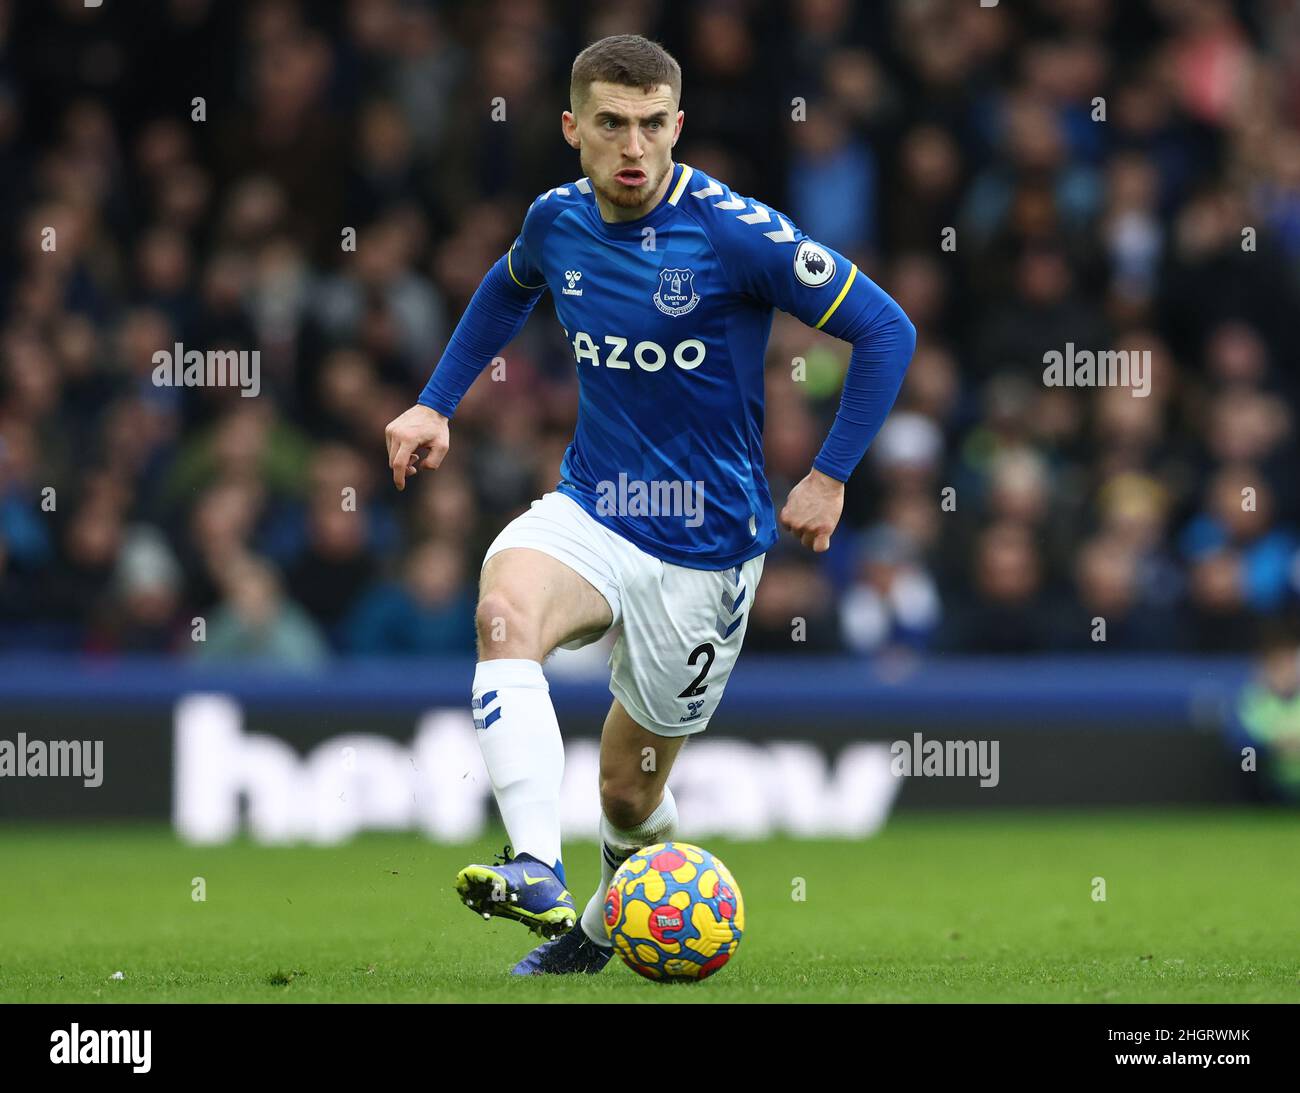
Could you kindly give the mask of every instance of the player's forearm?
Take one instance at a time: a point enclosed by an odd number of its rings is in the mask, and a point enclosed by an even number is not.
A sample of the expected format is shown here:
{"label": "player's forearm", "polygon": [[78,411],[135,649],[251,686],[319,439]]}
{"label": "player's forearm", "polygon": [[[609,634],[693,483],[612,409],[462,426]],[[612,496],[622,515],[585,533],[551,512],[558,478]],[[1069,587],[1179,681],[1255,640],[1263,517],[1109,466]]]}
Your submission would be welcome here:
{"label": "player's forearm", "polygon": [[489,271],[476,291],[460,320],[418,402],[450,418],[466,392],[484,368],[515,336],[522,327],[542,291],[523,289],[510,277],[504,256]]}
{"label": "player's forearm", "polygon": [[891,298],[862,328],[847,331],[854,345],[838,412],[829,434],[813,464],[815,469],[840,482],[847,481],[878,432],[896,399],[915,348],[916,328]]}

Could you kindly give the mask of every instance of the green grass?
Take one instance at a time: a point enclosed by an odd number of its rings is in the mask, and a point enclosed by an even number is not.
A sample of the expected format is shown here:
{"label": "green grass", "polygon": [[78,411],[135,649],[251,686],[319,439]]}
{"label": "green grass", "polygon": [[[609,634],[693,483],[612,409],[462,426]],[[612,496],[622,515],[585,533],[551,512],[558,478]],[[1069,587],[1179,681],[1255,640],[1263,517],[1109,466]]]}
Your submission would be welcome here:
{"label": "green grass", "polygon": [[[1300,1002],[1300,818],[1283,813],[1217,813],[900,816],[876,838],[860,842],[774,840],[747,844],[709,841],[737,877],[746,902],[747,931],[736,959],[705,984],[667,986],[644,981],[615,962],[598,978],[513,980],[505,973],[532,941],[518,924],[477,919],[454,898],[450,882],[460,865],[489,856],[490,840],[467,847],[433,846],[413,835],[369,836],[332,848],[188,847],[160,828],[0,828],[0,1001],[532,1001],[669,1002],[812,1000],[898,1002]],[[599,876],[591,844],[572,844],[565,860],[580,905]],[[206,879],[206,902],[190,899],[195,876]],[[1107,900],[1091,899],[1094,876],[1105,877]],[[797,878],[804,878],[806,900],[791,899]]]}

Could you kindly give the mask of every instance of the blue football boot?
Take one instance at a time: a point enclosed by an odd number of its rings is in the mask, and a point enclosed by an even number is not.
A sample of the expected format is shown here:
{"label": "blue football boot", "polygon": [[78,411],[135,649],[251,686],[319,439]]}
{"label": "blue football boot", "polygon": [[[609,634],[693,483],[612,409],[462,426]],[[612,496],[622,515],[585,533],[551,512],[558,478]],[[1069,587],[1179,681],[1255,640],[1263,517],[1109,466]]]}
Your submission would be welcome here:
{"label": "blue football boot", "polygon": [[603,970],[613,954],[612,946],[601,946],[594,943],[580,925],[570,932],[554,940],[545,942],[525,956],[512,970],[512,975],[519,976],[554,974],[596,974]]}
{"label": "blue football boot", "polygon": [[566,888],[562,874],[529,854],[513,855],[508,845],[493,865],[471,864],[460,871],[455,882],[456,890],[466,905],[486,919],[497,916],[522,922],[532,931],[546,938],[555,938],[573,929],[578,917],[573,898]]}

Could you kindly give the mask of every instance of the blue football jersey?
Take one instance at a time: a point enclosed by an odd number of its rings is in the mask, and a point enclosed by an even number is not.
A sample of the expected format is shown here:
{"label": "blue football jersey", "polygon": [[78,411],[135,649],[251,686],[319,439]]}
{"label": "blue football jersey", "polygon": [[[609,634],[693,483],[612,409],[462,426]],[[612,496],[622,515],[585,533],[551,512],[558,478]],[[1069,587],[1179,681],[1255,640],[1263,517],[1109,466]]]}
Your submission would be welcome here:
{"label": "blue football jersey", "polygon": [[676,164],[664,197],[650,213],[632,222],[604,222],[587,178],[551,190],[536,198],[507,257],[509,276],[524,290],[549,290],[577,367],[581,401],[574,438],[564,456],[558,487],[609,528],[666,562],[700,569],[723,570],[769,550],[778,537],[774,508],[763,469],[764,359],[775,307],[832,333],[865,311],[897,306],[847,258],[805,237],[787,217],[685,164]]}

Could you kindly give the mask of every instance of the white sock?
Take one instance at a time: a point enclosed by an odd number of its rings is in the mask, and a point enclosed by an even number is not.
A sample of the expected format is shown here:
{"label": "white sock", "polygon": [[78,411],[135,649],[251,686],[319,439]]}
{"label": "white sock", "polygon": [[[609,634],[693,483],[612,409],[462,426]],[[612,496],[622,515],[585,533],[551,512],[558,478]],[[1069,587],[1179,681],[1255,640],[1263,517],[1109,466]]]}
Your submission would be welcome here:
{"label": "white sock", "polygon": [[473,683],[473,710],[478,739],[501,815],[515,853],[528,853],[562,873],[559,803],[564,764],[563,744],[546,680],[539,662],[526,659],[498,659],[478,662]]}
{"label": "white sock", "polygon": [[586,906],[581,919],[581,925],[588,937],[596,943],[606,947],[610,945],[604,922],[605,897],[616,870],[629,856],[644,847],[671,840],[677,830],[678,812],[672,792],[665,785],[663,801],[647,818],[633,828],[625,830],[614,827],[602,812],[600,829],[602,875],[600,884]]}

